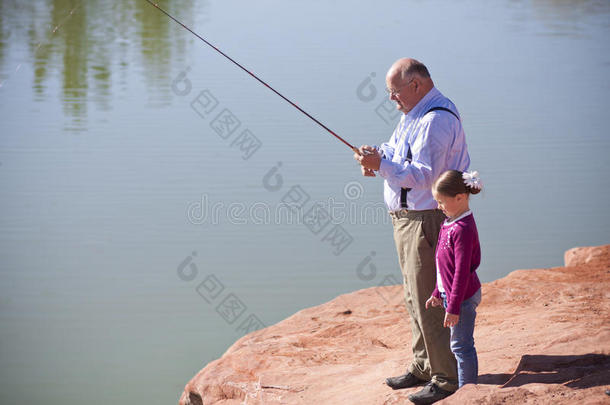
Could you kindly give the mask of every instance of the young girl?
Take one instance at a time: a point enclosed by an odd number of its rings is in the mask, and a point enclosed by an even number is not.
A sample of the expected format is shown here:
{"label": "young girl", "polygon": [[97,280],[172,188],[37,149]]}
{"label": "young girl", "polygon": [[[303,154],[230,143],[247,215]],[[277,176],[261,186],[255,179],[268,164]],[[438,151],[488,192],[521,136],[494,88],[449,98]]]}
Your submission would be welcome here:
{"label": "young girl", "polygon": [[480,193],[482,184],[477,172],[464,173],[454,170],[444,172],[434,183],[431,191],[438,206],[448,218],[441,227],[436,250],[437,286],[426,303],[426,307],[443,305],[445,309],[444,327],[451,327],[451,349],[457,361],[459,387],[469,383],[477,384],[478,370],[478,361],[473,336],[477,307],[481,301],[481,284],[475,271],[480,263],[481,256],[477,230],[474,218],[469,208],[469,195]]}

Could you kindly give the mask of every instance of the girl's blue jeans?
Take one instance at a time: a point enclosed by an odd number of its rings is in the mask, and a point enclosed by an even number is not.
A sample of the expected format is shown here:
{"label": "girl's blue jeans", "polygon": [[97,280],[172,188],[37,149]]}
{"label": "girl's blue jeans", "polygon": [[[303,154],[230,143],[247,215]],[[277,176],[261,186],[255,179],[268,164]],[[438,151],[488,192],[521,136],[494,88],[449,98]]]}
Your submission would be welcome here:
{"label": "girl's blue jeans", "polygon": [[[481,303],[481,288],[473,296],[468,299],[463,301],[460,308],[460,314],[458,323],[453,327],[451,327],[451,335],[450,342],[451,350],[456,358],[458,371],[458,383],[459,387],[471,383],[476,384],[478,376],[478,360],[473,336],[476,314],[476,307]],[[443,301],[443,307],[447,307],[446,293],[441,293],[441,297]]]}

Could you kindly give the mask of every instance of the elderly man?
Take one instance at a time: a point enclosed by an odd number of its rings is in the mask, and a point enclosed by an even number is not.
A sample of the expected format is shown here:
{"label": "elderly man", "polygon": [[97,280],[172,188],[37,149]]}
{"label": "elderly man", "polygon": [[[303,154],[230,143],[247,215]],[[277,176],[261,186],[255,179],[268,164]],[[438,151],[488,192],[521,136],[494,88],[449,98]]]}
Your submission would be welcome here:
{"label": "elderly man", "polygon": [[393,64],[386,75],[386,83],[390,98],[403,114],[389,141],[378,148],[365,145],[353,157],[360,162],[363,175],[374,177],[376,171],[384,180],[384,198],[392,218],[396,246],[403,277],[404,294],[407,310],[411,319],[413,360],[404,375],[386,379],[386,383],[394,389],[411,387],[427,383],[423,389],[408,396],[415,404],[430,404],[451,395],[457,388],[457,374],[455,358],[450,349],[450,330],[443,327],[444,312],[441,308],[425,309],[425,302],[430,296],[436,284],[435,251],[438,234],[444,218],[431,193],[431,184],[445,170],[454,169],[462,171],[467,169],[470,162],[464,133],[457,110],[454,104],[436,89],[427,69],[421,62],[404,57]]}

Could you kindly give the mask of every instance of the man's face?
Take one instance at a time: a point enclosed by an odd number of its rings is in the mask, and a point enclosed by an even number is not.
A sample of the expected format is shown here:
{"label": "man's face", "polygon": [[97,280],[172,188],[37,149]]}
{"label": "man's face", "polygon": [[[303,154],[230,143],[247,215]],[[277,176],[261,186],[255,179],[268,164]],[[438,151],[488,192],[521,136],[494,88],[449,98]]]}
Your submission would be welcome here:
{"label": "man's face", "polygon": [[415,78],[413,77],[402,79],[399,72],[393,73],[391,70],[386,77],[386,84],[390,99],[396,103],[396,109],[397,109],[406,114],[413,109],[419,100],[416,94],[417,83]]}

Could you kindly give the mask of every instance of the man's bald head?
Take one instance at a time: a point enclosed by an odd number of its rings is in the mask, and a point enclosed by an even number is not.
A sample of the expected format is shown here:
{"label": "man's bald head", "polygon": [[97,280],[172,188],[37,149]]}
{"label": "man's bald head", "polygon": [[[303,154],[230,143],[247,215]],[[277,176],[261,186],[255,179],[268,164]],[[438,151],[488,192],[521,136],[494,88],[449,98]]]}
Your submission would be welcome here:
{"label": "man's bald head", "polygon": [[390,68],[386,76],[386,85],[390,92],[390,99],[397,103],[397,109],[406,114],[435,86],[431,78],[428,70],[424,64],[412,58],[401,58],[395,62]]}
{"label": "man's bald head", "polygon": [[424,64],[420,62],[415,59],[409,58],[401,58],[394,63],[390,68],[388,74],[398,75],[404,80],[414,75],[418,75],[421,79],[430,79],[430,75],[428,70]]}

